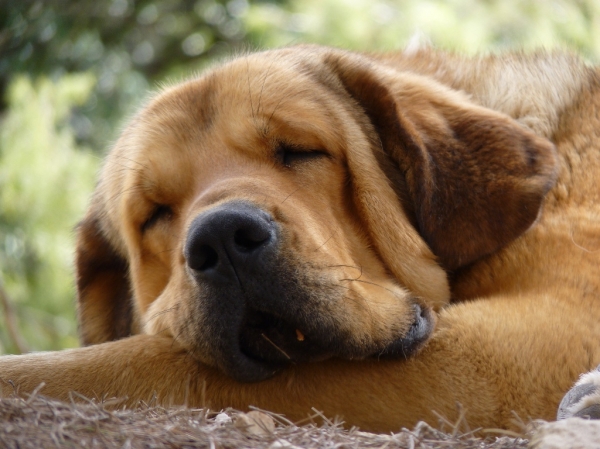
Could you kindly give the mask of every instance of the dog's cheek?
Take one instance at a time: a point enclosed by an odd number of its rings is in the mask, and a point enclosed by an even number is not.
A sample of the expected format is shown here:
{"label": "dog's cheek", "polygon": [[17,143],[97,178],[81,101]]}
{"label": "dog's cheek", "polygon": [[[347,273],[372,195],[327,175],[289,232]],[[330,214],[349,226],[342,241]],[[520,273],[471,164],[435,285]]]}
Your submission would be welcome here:
{"label": "dog's cheek", "polygon": [[175,313],[172,297],[167,290],[150,305],[144,314],[143,323],[143,330],[145,334],[154,335],[165,335],[173,337],[175,333],[175,327],[173,321],[173,316]]}
{"label": "dog's cheek", "polygon": [[179,251],[173,249],[177,247],[176,239],[177,233],[173,227],[162,226],[150,229],[140,235],[136,235],[135,239],[130,239],[130,272],[133,292],[137,309],[141,314],[145,313],[150,306],[162,293],[168,284],[177,261],[176,257]]}
{"label": "dog's cheek", "polygon": [[171,274],[170,267],[154,257],[148,257],[142,264],[138,272],[132,276],[133,280],[136,300],[139,310],[143,312],[147,310],[150,305],[154,303],[166,286],[169,281]]}
{"label": "dog's cheek", "polygon": [[210,326],[205,324],[215,318],[206,315],[206,309],[204,305],[206,301],[201,287],[189,277],[184,267],[175,267],[167,285],[161,293],[151,304],[144,315],[144,333],[152,335],[170,336],[176,340],[197,359],[212,366],[217,366],[213,354],[214,350]]}
{"label": "dog's cheek", "polygon": [[352,335],[363,336],[355,340],[370,340],[372,345],[378,347],[403,336],[409,329],[415,313],[407,291],[399,288],[388,281],[379,278],[375,278],[367,283],[355,282],[346,298],[351,299],[345,303],[350,313],[348,315],[354,318],[349,323]]}

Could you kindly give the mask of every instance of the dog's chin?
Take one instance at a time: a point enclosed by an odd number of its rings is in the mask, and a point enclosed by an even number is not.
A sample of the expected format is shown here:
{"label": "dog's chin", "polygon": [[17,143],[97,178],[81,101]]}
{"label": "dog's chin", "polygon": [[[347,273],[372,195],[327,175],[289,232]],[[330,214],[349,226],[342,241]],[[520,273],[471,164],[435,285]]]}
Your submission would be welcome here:
{"label": "dog's chin", "polygon": [[351,347],[346,339],[337,339],[303,331],[297,324],[291,323],[267,313],[256,311],[249,312],[239,337],[239,345],[228,350],[226,355],[221,359],[219,365],[228,375],[241,382],[255,382],[268,379],[290,364],[320,361],[335,357],[343,359],[360,360],[369,358],[398,359],[407,359],[419,351],[430,337],[435,326],[435,317],[431,310],[415,305],[413,323],[404,335],[376,348]]}

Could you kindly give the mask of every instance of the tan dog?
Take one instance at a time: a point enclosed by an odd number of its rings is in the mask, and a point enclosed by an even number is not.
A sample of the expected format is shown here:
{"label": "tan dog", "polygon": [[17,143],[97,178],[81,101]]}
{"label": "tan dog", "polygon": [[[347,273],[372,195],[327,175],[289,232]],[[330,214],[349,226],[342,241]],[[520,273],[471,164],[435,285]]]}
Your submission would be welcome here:
{"label": "tan dog", "polygon": [[[162,404],[247,408],[250,404],[302,419],[315,407],[368,430],[389,431],[423,420],[437,422],[433,410],[455,420],[459,401],[473,426],[513,427],[513,410],[522,418],[554,418],[560,400],[580,374],[600,364],[600,73],[571,57],[560,55],[512,56],[465,59],[424,49],[371,57],[328,48],[305,46],[247,55],[158,94],[129,124],[108,157],[89,210],[78,231],[77,268],[80,329],[83,349],[0,358],[0,377],[27,393],[45,381],[44,394],[65,399],[72,389],[89,397],[127,397],[130,405],[155,395]],[[582,412],[593,415],[600,375],[592,373],[563,405],[565,417]],[[13,388],[4,383],[2,394],[12,394]]]}

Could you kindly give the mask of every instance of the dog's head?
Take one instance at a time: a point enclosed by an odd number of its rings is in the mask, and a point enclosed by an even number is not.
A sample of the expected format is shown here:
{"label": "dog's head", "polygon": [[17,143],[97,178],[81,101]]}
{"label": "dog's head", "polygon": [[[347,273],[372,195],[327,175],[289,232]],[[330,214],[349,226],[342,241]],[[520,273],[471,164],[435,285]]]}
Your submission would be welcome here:
{"label": "dog's head", "polygon": [[290,361],[308,361],[334,357],[360,359],[372,356],[406,357],[417,351],[432,333],[436,311],[450,300],[446,273],[496,251],[525,231],[536,219],[543,197],[554,182],[555,158],[553,146],[505,116],[472,104],[465,96],[419,75],[401,73],[363,56],[317,47],[299,47],[245,56],[159,94],[130,122],[108,157],[89,210],[78,231],[77,265],[81,335],[84,344],[98,343],[140,332],[169,335],[182,343],[196,357],[243,381],[262,380]]}

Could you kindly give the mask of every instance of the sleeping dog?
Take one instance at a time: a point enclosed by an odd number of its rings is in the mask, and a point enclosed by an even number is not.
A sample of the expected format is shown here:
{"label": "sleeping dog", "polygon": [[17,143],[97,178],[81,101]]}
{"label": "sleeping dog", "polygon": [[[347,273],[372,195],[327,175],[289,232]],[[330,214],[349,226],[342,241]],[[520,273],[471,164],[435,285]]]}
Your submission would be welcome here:
{"label": "sleeping dog", "polygon": [[[460,402],[471,426],[514,428],[513,417],[554,419],[561,399],[579,377],[600,363],[600,128],[600,72],[565,54],[512,55],[466,58],[425,48],[371,56],[316,46],[300,46],[242,56],[155,95],[129,123],[107,157],[87,213],[78,228],[76,262],[81,349],[0,358],[1,395],[31,391],[44,381],[43,394],[65,400],[72,390],[91,398],[125,397],[131,406],[154,395],[161,404],[245,408],[254,405],[301,420],[314,407],[367,430],[390,431],[424,420],[436,422],[435,411],[453,420]],[[560,416],[600,416],[600,373],[592,371],[566,396]]]}

